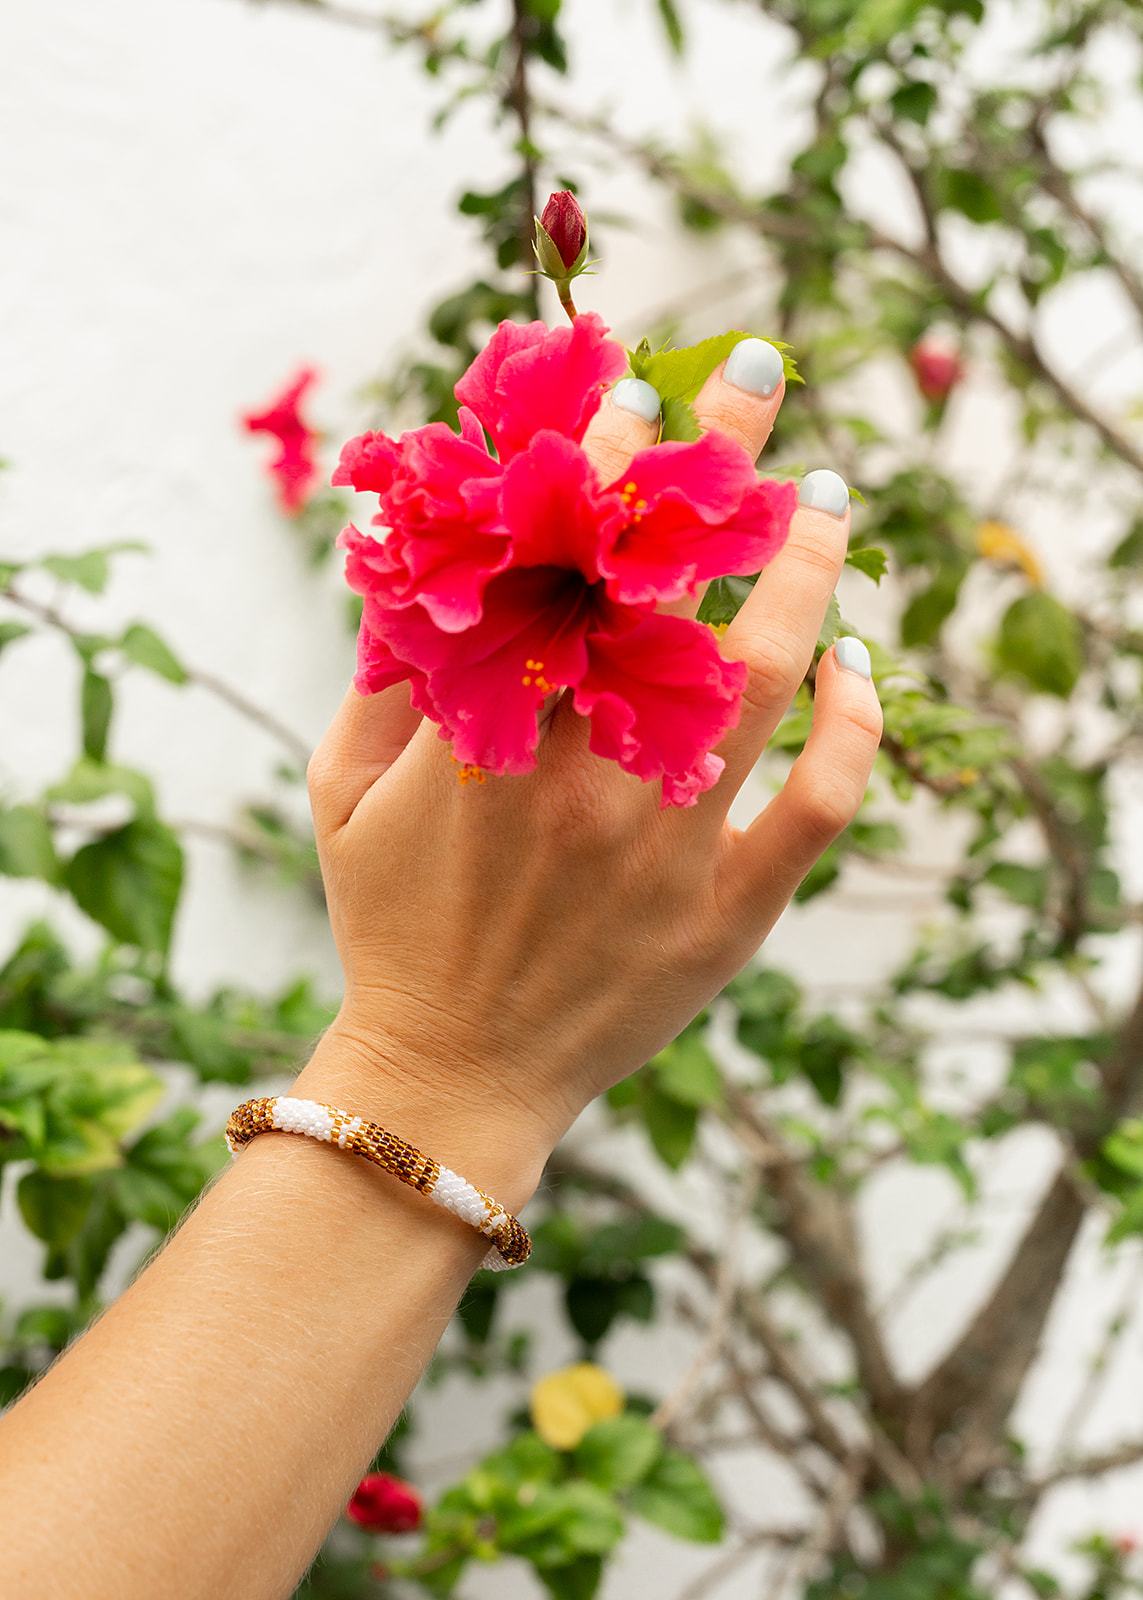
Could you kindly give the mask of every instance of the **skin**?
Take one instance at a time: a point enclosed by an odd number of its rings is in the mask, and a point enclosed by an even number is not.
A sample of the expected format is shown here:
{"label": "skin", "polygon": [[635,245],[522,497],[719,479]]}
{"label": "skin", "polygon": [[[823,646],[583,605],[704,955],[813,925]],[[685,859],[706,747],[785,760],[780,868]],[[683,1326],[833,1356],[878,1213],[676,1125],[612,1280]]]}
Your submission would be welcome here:
{"label": "skin", "polygon": [[[799,508],[789,538],[722,641],[751,673],[740,722],[720,748],[728,769],[693,809],[661,812],[657,791],[588,754],[586,724],[558,700],[546,707],[539,765],[529,776],[460,785],[446,745],[410,708],[404,685],[367,700],[350,691],[310,763],[311,800],[330,913],[345,976],[344,1005],[291,1092],[367,1115],[411,1140],[518,1212],[535,1188],[550,1150],[588,1102],[662,1048],[756,951],[808,869],[859,808],[882,729],[874,686],[826,655],[818,665],[813,732],[782,790],[745,831],[729,826],[726,811],[801,683],[845,555],[849,519]],[[9,1600],[278,1599],[291,1593],[417,1381],[486,1245],[479,1235],[377,1170],[300,1137],[262,1136],[228,1168],[144,1272],[0,1424],[0,1592]],[[699,395],[698,416],[757,453],[768,438],[784,393],[762,399],[726,384],[719,368]],[[604,481],[616,477],[656,429],[605,400],[585,442]]]}

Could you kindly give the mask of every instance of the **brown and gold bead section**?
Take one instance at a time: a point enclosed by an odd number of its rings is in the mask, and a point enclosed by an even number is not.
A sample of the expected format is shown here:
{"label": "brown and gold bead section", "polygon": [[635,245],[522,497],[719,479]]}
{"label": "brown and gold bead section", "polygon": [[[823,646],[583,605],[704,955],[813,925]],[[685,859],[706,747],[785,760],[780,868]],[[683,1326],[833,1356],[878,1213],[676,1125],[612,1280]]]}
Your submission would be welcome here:
{"label": "brown and gold bead section", "polygon": [[380,1125],[327,1105],[286,1096],[252,1098],[232,1111],[224,1134],[232,1157],[260,1133],[275,1131],[292,1132],[333,1144],[374,1164],[460,1218],[494,1242],[482,1266],[498,1271],[522,1264],[529,1257],[533,1243],[523,1225],[493,1199],[460,1176]]}

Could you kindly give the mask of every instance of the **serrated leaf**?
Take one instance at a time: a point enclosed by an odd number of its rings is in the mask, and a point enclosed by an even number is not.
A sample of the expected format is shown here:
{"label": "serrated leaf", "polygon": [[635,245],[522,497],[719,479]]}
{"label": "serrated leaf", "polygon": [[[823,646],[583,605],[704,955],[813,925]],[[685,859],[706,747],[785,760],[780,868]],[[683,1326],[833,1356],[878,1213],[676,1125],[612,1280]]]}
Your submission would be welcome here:
{"label": "serrated leaf", "polygon": [[660,440],[664,442],[669,441],[692,442],[701,437],[701,431],[691,401],[678,397],[669,397],[663,401],[661,409],[661,419]]}
{"label": "serrated leaf", "polygon": [[865,546],[848,551],[846,559],[847,564],[862,572],[878,585],[888,569],[887,555],[883,549],[875,546]]}
{"label": "serrated leaf", "polygon": [[[641,356],[637,371],[632,363],[632,371],[655,388],[664,401],[675,399],[693,401],[712,372],[744,338],[757,337],[743,330],[732,330],[684,347],[665,349]],[[778,340],[770,340],[782,353],[787,382],[800,381],[788,346]]]}

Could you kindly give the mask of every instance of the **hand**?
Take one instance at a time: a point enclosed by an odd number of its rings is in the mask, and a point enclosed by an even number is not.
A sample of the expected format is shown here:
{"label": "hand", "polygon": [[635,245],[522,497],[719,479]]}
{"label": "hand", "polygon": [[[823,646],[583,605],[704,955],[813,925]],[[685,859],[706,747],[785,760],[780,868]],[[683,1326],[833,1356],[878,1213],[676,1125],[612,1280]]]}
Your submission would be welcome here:
{"label": "hand", "polygon": [[[586,723],[562,699],[550,704],[536,769],[526,776],[463,780],[436,728],[413,711],[403,683],[368,699],[351,689],[310,763],[310,792],[333,930],[345,973],[345,1001],[330,1035],[362,1076],[353,1108],[379,1116],[395,1095],[407,1125],[390,1124],[416,1141],[426,1105],[444,1109],[457,1127],[512,1144],[533,1183],[553,1143],[592,1098],[633,1071],[672,1038],[756,951],[807,871],[860,805],[881,734],[880,710],[860,644],[827,652],[817,667],[813,732],[780,793],[744,832],[728,825],[727,810],[802,683],[845,555],[849,522],[844,486],[831,474],[811,481],[832,510],[800,504],[785,549],[763,574],[721,643],[750,672],[740,722],[719,747],[727,766],[718,784],[691,809],[660,811],[658,789],[589,754]],[[728,381],[724,364],[709,379],[695,405],[702,427],[720,429],[756,456],[771,432],[784,392],[780,381],[769,395]],[[658,425],[622,404],[630,389],[606,397],[584,444],[605,482],[619,475],[635,452],[654,442]],[[751,361],[731,358],[731,375],[750,381]],[[774,353],[763,345],[751,351],[756,368]]]}

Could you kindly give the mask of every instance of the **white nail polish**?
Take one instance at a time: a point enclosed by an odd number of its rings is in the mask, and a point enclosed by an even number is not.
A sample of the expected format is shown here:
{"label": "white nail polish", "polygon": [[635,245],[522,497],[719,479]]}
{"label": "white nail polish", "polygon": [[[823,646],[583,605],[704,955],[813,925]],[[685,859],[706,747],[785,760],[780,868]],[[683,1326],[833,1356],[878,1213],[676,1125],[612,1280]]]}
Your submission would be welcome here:
{"label": "white nail polish", "polygon": [[782,355],[773,345],[761,339],[747,338],[736,344],[726,362],[723,375],[727,383],[751,393],[767,397],[773,394],[783,379],[784,367]]}
{"label": "white nail polish", "polygon": [[855,673],[867,680],[872,679],[872,664],[869,650],[861,640],[852,636],[843,636],[834,642],[834,653],[838,666],[844,670]]}
{"label": "white nail polish", "polygon": [[838,517],[844,515],[849,505],[849,489],[844,479],[834,471],[822,468],[807,473],[801,482],[798,494],[799,503],[807,507],[824,511]]}
{"label": "white nail polish", "polygon": [[627,377],[618,381],[611,391],[612,403],[616,406],[632,413],[649,423],[658,420],[661,409],[661,399],[657,390],[644,380]]}

